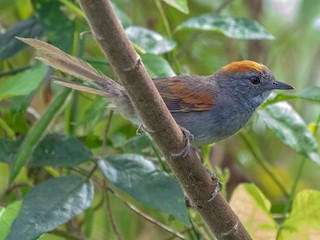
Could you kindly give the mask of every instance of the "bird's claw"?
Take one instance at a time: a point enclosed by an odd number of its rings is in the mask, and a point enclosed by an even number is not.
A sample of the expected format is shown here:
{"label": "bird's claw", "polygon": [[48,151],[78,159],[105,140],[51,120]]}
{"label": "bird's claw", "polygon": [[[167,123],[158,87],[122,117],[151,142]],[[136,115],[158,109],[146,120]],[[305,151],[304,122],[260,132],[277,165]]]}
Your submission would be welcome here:
{"label": "bird's claw", "polygon": [[211,197],[207,202],[210,202],[215,199],[218,194],[222,189],[223,188],[223,184],[221,183],[219,178],[213,173],[208,169],[207,170],[211,176],[211,178],[214,182],[214,187]]}
{"label": "bird's claw", "polygon": [[192,146],[191,143],[194,139],[194,137],[188,130],[181,126],[179,126],[183,133],[185,138],[185,145],[181,152],[179,153],[172,153],[171,155],[175,157],[180,157],[180,156],[184,157],[189,153]]}

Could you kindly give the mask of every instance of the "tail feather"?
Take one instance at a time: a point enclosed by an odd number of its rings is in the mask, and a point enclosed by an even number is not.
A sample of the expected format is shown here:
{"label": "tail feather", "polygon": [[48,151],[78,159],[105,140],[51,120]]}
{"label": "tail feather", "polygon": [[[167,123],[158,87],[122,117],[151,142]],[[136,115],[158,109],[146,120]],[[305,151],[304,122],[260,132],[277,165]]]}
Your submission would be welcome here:
{"label": "tail feather", "polygon": [[54,80],[54,82],[60,85],[77,90],[78,90],[95,94],[103,96],[107,97],[106,96],[107,93],[105,91],[94,88],[90,86],[87,86],[83,84],[76,82],[69,81],[55,76],[50,77]]}
{"label": "tail feather", "polygon": [[111,93],[117,95],[124,91],[123,87],[97,70],[88,63],[77,58],[69,55],[58,48],[52,45],[42,41],[34,39],[16,37],[21,41],[33,47],[38,50],[44,54],[42,57],[37,57],[37,59],[54,68],[61,71],[81,79],[89,81],[94,83],[105,89]]}
{"label": "tail feather", "polygon": [[100,95],[110,99],[115,104],[117,108],[116,110],[125,117],[133,122],[138,124],[140,121],[137,116],[129,98],[124,88],[120,85],[98,71],[86,62],[74,57],[47,43],[35,39],[31,39],[16,37],[21,41],[33,47],[43,53],[43,57],[36,57],[41,61],[50,66],[56,69],[76,77],[98,85],[102,89],[98,89],[83,84],[66,80],[56,77],[52,77],[56,83],[71,88]]}

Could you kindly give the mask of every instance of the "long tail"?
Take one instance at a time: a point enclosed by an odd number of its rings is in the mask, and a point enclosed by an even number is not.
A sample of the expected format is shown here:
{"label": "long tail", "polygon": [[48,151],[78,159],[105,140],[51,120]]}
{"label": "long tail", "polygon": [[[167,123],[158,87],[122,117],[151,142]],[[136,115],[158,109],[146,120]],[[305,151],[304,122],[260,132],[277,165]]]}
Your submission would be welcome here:
{"label": "long tail", "polygon": [[88,63],[77,58],[69,55],[58,48],[45,42],[39,40],[33,39],[24,38],[16,37],[21,41],[33,47],[43,53],[43,57],[36,57],[41,61],[50,66],[56,69],[81,79],[88,81],[97,85],[101,87],[104,92],[100,91],[95,91],[95,88],[90,89],[90,87],[78,84],[74,82],[63,80],[58,78],[54,78],[57,83],[67,87],[72,88],[83,91],[91,92],[108,97],[113,98],[118,96],[122,96],[125,92],[124,88],[120,85],[98,71],[89,64]]}
{"label": "long tail", "polygon": [[139,121],[129,98],[124,88],[120,85],[98,71],[86,62],[74,57],[73,57],[62,51],[60,49],[42,41],[34,39],[31,39],[16,37],[21,41],[33,47],[43,53],[43,57],[36,57],[41,61],[50,66],[56,69],[76,77],[98,85],[101,88],[99,89],[76,82],[70,81],[56,77],[52,77],[56,83],[71,88],[100,95],[110,99],[116,106],[117,111],[125,117],[133,122],[138,124]]}

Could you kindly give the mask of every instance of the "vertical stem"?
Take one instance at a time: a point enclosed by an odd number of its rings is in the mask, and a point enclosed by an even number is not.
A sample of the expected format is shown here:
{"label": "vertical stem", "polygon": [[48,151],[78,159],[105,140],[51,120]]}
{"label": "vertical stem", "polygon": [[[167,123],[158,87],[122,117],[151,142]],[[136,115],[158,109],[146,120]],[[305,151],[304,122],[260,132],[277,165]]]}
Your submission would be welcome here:
{"label": "vertical stem", "polygon": [[160,0],[155,0],[155,3],[160,13],[164,26],[168,36],[171,37],[172,37],[172,34],[169,23],[164,12],[164,10],[161,4]]}
{"label": "vertical stem", "polygon": [[0,129],[2,128],[11,139],[14,140],[16,139],[15,134],[15,133],[5,121],[0,117]]}
{"label": "vertical stem", "polygon": [[241,137],[246,144],[249,148],[251,152],[254,156],[259,164],[266,172],[270,177],[276,184],[278,187],[286,197],[289,197],[289,194],[282,180],[276,175],[274,170],[270,164],[264,159],[260,151],[254,145],[252,141],[248,135],[243,131],[241,131],[240,134]]}

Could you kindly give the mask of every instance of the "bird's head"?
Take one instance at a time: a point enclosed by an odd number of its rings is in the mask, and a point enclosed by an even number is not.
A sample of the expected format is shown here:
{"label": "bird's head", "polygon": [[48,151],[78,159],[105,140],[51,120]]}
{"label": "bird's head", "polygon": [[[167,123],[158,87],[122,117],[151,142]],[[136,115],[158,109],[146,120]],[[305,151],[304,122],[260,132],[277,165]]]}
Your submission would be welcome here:
{"label": "bird's head", "polygon": [[214,74],[215,79],[217,79],[219,85],[222,93],[226,95],[231,98],[239,99],[239,101],[249,101],[253,106],[257,107],[263,103],[267,98],[270,95],[271,91],[276,89],[283,90],[289,90],[294,88],[291,85],[277,81],[271,71],[264,65],[253,61],[245,60],[241,61],[233,62],[223,67]]}

